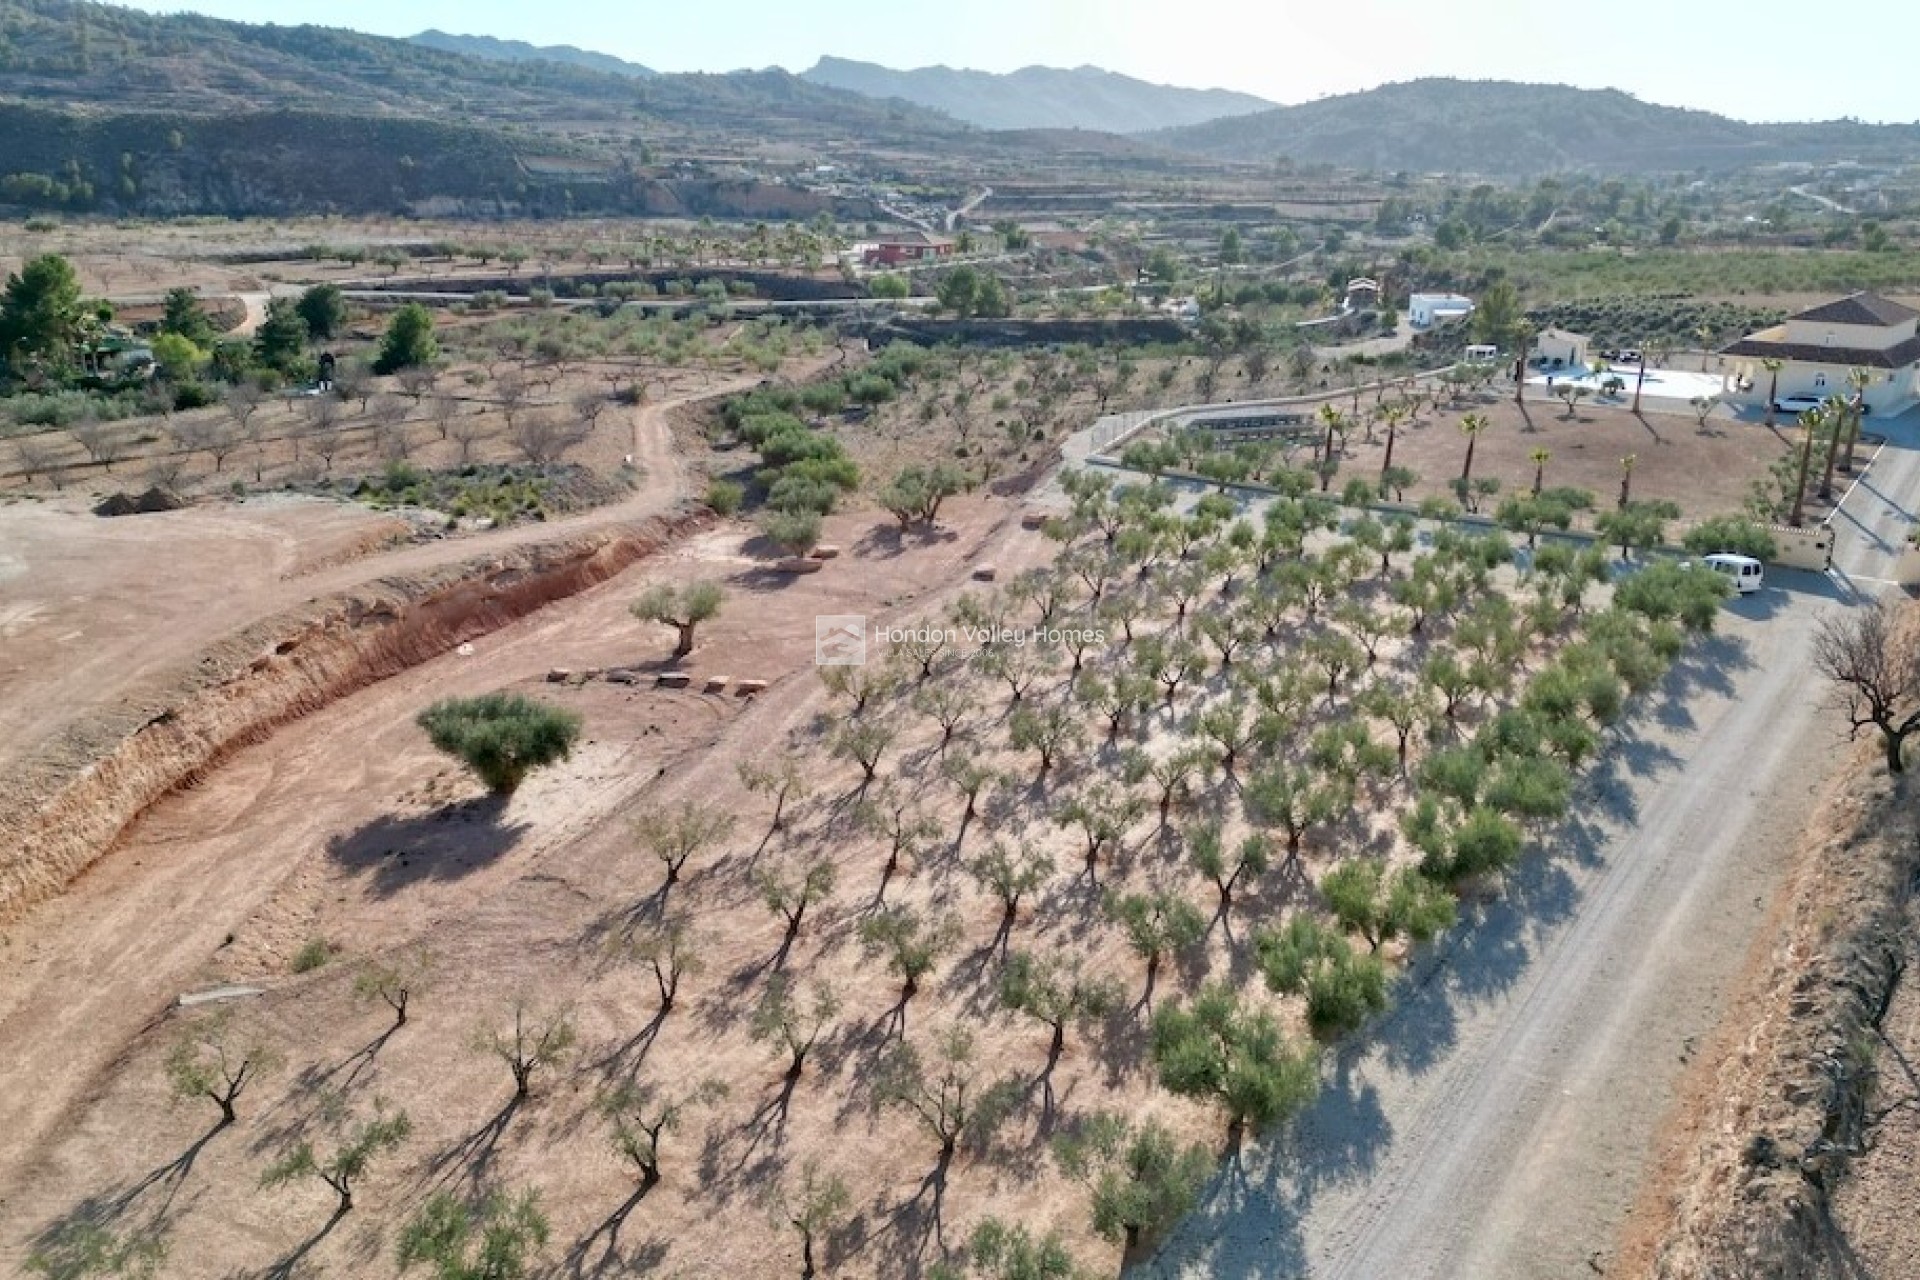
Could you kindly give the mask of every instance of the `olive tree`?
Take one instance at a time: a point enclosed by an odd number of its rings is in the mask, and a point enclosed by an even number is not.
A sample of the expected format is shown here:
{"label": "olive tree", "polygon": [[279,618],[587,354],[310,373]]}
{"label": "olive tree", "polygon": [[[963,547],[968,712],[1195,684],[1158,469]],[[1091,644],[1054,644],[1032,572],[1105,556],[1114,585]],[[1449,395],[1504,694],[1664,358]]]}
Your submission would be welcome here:
{"label": "olive tree", "polygon": [[630,606],[631,614],[642,621],[663,624],[677,628],[678,640],[671,656],[677,660],[693,652],[697,625],[718,615],[725,598],[722,588],[714,582],[698,582],[679,587],[669,584],[660,584],[650,589]]}
{"label": "olive tree", "polygon": [[1161,1085],[1176,1094],[1215,1102],[1226,1111],[1231,1132],[1237,1134],[1248,1125],[1261,1130],[1293,1113],[1315,1094],[1317,1078],[1313,1050],[1292,1045],[1270,1013],[1244,1007],[1231,985],[1213,982],[1202,988],[1187,1005],[1167,1004],[1155,1013],[1151,1029],[1152,1051]]}
{"label": "olive tree", "polygon": [[1118,1114],[1100,1112],[1086,1117],[1054,1142],[1052,1154],[1064,1174],[1086,1185],[1091,1193],[1093,1228],[1100,1237],[1123,1244],[1129,1255],[1189,1214],[1213,1168],[1213,1159],[1202,1144],[1181,1145],[1165,1127],[1151,1118],[1137,1124]]}

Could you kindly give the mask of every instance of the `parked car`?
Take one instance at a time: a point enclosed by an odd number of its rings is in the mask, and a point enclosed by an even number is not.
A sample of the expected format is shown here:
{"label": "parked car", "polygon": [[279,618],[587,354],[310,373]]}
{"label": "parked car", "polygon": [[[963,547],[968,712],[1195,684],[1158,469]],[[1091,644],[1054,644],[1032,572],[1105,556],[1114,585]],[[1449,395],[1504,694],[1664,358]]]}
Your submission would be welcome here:
{"label": "parked car", "polygon": [[1758,592],[1764,586],[1764,567],[1760,561],[1748,556],[1730,553],[1714,553],[1703,557],[1703,564],[1731,581],[1737,593],[1742,595]]}
{"label": "parked car", "polygon": [[1797,415],[1819,407],[1825,402],[1823,397],[1804,395],[1795,395],[1777,398],[1773,403],[1774,410],[1778,413]]}

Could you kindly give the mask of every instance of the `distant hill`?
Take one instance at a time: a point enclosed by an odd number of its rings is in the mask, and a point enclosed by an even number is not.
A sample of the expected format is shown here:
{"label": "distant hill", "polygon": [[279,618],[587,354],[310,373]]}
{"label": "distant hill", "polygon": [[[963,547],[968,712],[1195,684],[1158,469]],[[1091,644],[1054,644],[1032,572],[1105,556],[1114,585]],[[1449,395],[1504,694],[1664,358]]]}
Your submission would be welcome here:
{"label": "distant hill", "polygon": [[1619,91],[1494,81],[1424,79],[1147,135],[1156,145],[1216,159],[1265,163],[1284,156],[1294,161],[1368,170],[1518,175],[1567,170],[1629,171],[1737,168],[1786,160],[1890,159],[1920,156],[1920,125],[1875,126],[1849,122],[1757,126],[1710,113],[1649,104]]}
{"label": "distant hill", "polygon": [[136,213],[326,211],[545,213],[600,211],[709,213],[719,216],[812,216],[825,202],[803,191],[729,175],[709,178],[704,163],[664,181],[649,158],[748,156],[772,141],[810,144],[847,135],[916,150],[981,136],[945,116],[903,103],[881,103],[776,71],[636,78],[548,60],[503,63],[334,28],[257,26],[183,14],[164,16],[72,0],[0,0],[0,206]]}
{"label": "distant hill", "polygon": [[639,78],[651,77],[659,74],[647,67],[610,55],[567,45],[537,46],[521,41],[503,40],[488,36],[460,35],[430,29],[408,38],[413,43],[447,52],[495,61],[508,62],[545,61],[569,64],[607,73]]}
{"label": "distant hill", "polygon": [[824,57],[801,76],[808,81],[882,99],[898,99],[946,113],[956,119],[990,130],[1041,129],[1079,129],[1135,134],[1269,109],[1273,104],[1253,96],[1217,89],[1200,90],[1159,85],[1088,66],[1068,70],[1035,66],[1004,74],[936,67],[899,71],[870,63]]}

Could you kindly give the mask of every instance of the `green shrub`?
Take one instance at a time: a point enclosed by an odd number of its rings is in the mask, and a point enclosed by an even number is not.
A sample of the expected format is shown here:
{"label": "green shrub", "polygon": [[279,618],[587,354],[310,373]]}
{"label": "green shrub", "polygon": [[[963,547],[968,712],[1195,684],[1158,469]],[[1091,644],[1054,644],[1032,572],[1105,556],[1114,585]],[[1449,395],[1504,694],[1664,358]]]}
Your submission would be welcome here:
{"label": "green shrub", "polygon": [[709,482],[706,495],[706,505],[717,514],[723,516],[731,516],[737,513],[741,506],[744,498],[744,491],[741,485],[733,481],[722,479],[715,479]]}
{"label": "green shrub", "polygon": [[465,762],[490,790],[499,794],[511,793],[532,769],[567,758],[581,730],[580,715],[517,695],[494,693],[472,698],[455,698],[438,701],[421,713],[417,720],[436,748]]}
{"label": "green shrub", "polygon": [[290,960],[290,971],[295,974],[303,974],[317,969],[329,962],[336,952],[332,943],[323,938],[313,938],[303,944]]}

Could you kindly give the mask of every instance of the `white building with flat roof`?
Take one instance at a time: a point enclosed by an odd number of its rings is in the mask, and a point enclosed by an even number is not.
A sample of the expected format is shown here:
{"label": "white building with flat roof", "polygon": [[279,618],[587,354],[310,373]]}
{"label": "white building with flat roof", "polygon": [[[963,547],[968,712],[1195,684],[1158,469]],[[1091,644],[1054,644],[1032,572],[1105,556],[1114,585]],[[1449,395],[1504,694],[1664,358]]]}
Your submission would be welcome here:
{"label": "white building with flat roof", "polygon": [[1427,329],[1436,325],[1462,319],[1470,315],[1474,309],[1474,302],[1466,296],[1450,293],[1416,293],[1411,296],[1409,306],[1409,321],[1414,329]]}

